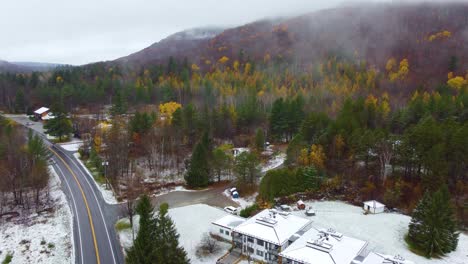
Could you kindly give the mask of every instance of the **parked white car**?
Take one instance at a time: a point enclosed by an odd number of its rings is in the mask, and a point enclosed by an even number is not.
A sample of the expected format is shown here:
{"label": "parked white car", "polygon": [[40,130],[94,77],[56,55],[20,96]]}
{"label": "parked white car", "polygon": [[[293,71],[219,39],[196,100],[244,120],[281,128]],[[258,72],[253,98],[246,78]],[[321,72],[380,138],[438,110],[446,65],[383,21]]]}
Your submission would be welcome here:
{"label": "parked white car", "polygon": [[236,215],[237,215],[239,210],[237,210],[239,209],[232,206],[228,206],[224,208],[224,212],[225,211],[231,214]]}

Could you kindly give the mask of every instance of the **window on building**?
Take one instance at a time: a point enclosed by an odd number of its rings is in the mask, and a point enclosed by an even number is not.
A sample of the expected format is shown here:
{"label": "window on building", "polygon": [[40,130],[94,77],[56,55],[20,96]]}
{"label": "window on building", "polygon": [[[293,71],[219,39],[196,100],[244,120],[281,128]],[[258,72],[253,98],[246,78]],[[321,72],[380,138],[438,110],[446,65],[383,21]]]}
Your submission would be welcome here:
{"label": "window on building", "polygon": [[268,253],[265,253],[265,260],[268,260]]}
{"label": "window on building", "polygon": [[254,249],[251,247],[247,247],[248,252],[250,253],[254,253]]}
{"label": "window on building", "polygon": [[250,237],[248,237],[247,240],[248,242],[253,243],[254,241],[254,239]]}
{"label": "window on building", "polygon": [[222,235],[224,232],[224,231],[225,230],[221,229],[219,230]]}
{"label": "window on building", "polygon": [[257,249],[256,252],[257,255],[261,257],[263,257],[263,253],[264,255],[263,251],[261,251]]}
{"label": "window on building", "polygon": [[259,246],[263,246],[264,245],[264,241],[257,239],[257,243]]}
{"label": "window on building", "polygon": [[229,236],[230,235],[229,231],[225,231],[225,234]]}

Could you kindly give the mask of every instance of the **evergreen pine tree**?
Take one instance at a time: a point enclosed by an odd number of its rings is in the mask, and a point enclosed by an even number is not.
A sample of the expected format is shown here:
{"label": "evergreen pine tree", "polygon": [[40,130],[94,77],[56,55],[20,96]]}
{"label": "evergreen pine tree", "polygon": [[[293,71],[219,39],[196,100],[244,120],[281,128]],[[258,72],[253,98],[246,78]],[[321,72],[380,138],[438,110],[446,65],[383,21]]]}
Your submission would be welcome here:
{"label": "evergreen pine tree", "polygon": [[314,166],[311,166],[304,168],[303,172],[305,181],[304,182],[306,189],[311,190],[316,190],[320,187],[322,179],[322,177]]}
{"label": "evergreen pine tree", "polygon": [[286,104],[283,99],[284,98],[280,98],[276,100],[275,100],[272,107],[270,119],[270,130],[273,136],[277,137],[277,138],[281,139],[284,135],[288,126],[287,122],[285,104],[286,106]]}
{"label": "evergreen pine tree", "polygon": [[263,129],[259,128],[256,130],[255,139],[255,147],[258,151],[262,151],[264,150],[265,142],[265,135]]}
{"label": "evergreen pine tree", "polygon": [[409,231],[407,236],[407,240],[411,247],[418,251],[422,252],[427,257],[435,257],[442,256],[456,249],[458,242],[458,233],[456,229],[456,224],[453,209],[451,206],[449,192],[447,187],[443,186],[439,191],[435,192],[432,196],[426,192],[414,211],[412,217],[409,227]]}
{"label": "evergreen pine tree", "polygon": [[168,203],[163,203],[160,207],[158,216],[156,220],[157,226],[155,232],[156,236],[155,241],[155,246],[153,254],[156,258],[152,261],[155,263],[180,264],[189,263],[189,259],[187,258],[187,254],[183,247],[179,246],[179,235],[171,218],[167,215],[168,209]]}
{"label": "evergreen pine tree", "polygon": [[196,187],[204,187],[208,185],[210,176],[209,157],[210,139],[206,133],[202,138],[196,145],[192,153],[192,155],[185,178],[188,185],[193,188]]}
{"label": "evergreen pine tree", "polygon": [[136,210],[140,217],[139,224],[139,228],[136,239],[134,241],[133,245],[127,252],[126,263],[133,264],[143,264],[156,263],[153,258],[154,247],[155,243],[154,239],[155,233],[155,222],[153,218],[153,208],[150,199],[147,195],[143,195],[137,205]]}
{"label": "evergreen pine tree", "polygon": [[15,100],[15,111],[18,113],[24,113],[26,108],[27,108],[26,104],[25,95],[23,89],[18,89],[16,93]]}
{"label": "evergreen pine tree", "polygon": [[54,116],[54,118],[48,120],[44,127],[46,133],[52,136],[58,137],[60,142],[64,136],[68,136],[69,134],[73,132],[72,122],[70,120],[67,116],[64,109],[63,104],[59,103],[53,107],[52,112]]}

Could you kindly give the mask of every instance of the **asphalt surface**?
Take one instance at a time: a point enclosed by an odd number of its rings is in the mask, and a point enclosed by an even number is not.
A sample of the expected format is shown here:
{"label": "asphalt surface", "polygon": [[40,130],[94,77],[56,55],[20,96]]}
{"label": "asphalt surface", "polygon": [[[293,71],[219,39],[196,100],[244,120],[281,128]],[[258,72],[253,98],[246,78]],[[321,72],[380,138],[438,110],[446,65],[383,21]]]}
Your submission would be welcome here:
{"label": "asphalt surface", "polygon": [[107,205],[104,201],[99,191],[88,174],[75,159],[72,154],[64,150],[59,146],[51,146],[51,152],[55,154],[51,157],[54,161],[53,167],[62,179],[63,189],[67,197],[74,216],[74,226],[73,230],[75,243],[75,254],[76,258],[75,262],[80,264],[97,263],[108,264],[124,263],[123,253],[118,241],[114,227],[114,224],[119,217],[118,212],[112,207]]}

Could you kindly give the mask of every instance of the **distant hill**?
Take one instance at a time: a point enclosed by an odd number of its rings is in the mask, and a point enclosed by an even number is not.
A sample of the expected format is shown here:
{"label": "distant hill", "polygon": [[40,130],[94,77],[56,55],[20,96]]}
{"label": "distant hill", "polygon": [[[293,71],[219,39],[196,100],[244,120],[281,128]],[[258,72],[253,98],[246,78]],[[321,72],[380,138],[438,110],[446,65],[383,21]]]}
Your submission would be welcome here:
{"label": "distant hill", "polygon": [[465,75],[468,68],[468,4],[456,3],[434,4],[424,4],[373,4],[368,6],[344,7],[318,11],[305,15],[281,21],[261,21],[222,31],[212,30],[198,38],[186,32],[177,33],[141,51],[118,60],[118,62],[144,66],[153,63],[166,64],[170,56],[179,59],[187,58],[191,62],[196,63],[203,69],[207,70],[223,56],[229,57],[231,63],[235,59],[262,62],[269,57],[273,61],[290,61],[301,67],[316,62],[322,62],[329,56],[337,56],[362,62],[384,72],[386,63],[392,57],[399,61],[406,57],[409,62],[410,73],[409,78],[413,78],[415,83],[424,83],[431,84],[435,81],[445,80],[448,72],[453,71],[457,74]]}
{"label": "distant hill", "polygon": [[134,65],[153,63],[163,61],[171,56],[178,57],[182,55],[186,57],[195,57],[200,49],[208,44],[207,41],[224,30],[220,28],[196,28],[176,33],[140,51],[118,59],[116,61],[120,63],[126,63]]}
{"label": "distant hill", "polygon": [[10,62],[2,60],[0,60],[0,73],[4,72],[17,73],[26,73],[36,71],[40,72],[43,71],[48,71],[62,65],[60,64],[47,63],[37,62]]}

